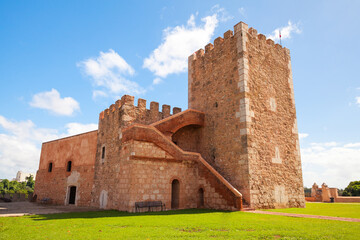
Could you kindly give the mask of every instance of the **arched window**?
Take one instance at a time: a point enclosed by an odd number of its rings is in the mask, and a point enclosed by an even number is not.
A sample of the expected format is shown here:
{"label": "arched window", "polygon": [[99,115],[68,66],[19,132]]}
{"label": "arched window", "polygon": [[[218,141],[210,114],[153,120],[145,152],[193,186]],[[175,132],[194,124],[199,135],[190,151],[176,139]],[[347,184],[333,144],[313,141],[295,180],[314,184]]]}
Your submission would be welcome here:
{"label": "arched window", "polygon": [[71,172],[72,165],[72,161],[68,161],[67,166],[67,172]]}
{"label": "arched window", "polygon": [[51,162],[50,161],[48,168],[48,172],[52,172],[53,163]]}

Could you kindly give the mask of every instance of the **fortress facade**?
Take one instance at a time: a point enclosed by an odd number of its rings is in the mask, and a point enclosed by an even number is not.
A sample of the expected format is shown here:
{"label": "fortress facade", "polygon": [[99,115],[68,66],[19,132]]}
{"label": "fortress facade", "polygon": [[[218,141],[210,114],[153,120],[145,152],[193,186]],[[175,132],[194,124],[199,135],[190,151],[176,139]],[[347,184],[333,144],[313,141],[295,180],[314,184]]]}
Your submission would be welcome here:
{"label": "fortress facade", "polygon": [[157,102],[150,102],[150,109],[146,109],[146,100],[138,99],[138,104],[134,106],[134,97],[125,95],[100,114],[98,130],[54,141],[43,143],[39,167],[35,187],[36,199],[51,198],[53,203],[65,205],[70,204],[128,211],[135,211],[135,202],[163,201],[167,209],[206,207],[215,209],[240,210],[244,207],[267,208],[304,207],[305,203],[292,76],[289,50],[269,39],[244,23],[240,22],[221,37],[215,39],[214,44],[209,44],[189,57],[188,64],[188,109],[184,111],[174,107],[171,113],[169,105],[163,105],[161,113]]}

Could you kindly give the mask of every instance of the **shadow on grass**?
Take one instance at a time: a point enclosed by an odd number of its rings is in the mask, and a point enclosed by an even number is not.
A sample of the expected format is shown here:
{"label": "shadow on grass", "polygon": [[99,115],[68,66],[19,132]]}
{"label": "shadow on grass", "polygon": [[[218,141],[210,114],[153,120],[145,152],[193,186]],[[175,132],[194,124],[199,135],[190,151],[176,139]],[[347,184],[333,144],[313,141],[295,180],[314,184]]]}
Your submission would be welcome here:
{"label": "shadow on grass", "polygon": [[215,210],[207,209],[187,209],[183,210],[171,210],[167,211],[149,212],[133,213],[114,210],[99,211],[83,212],[61,213],[52,214],[34,215],[28,217],[35,221],[52,220],[63,219],[67,219],[84,218],[86,219],[93,218],[120,217],[126,217],[149,216],[161,216],[170,215],[193,214],[199,214],[219,212],[224,213],[230,213],[230,211]]}

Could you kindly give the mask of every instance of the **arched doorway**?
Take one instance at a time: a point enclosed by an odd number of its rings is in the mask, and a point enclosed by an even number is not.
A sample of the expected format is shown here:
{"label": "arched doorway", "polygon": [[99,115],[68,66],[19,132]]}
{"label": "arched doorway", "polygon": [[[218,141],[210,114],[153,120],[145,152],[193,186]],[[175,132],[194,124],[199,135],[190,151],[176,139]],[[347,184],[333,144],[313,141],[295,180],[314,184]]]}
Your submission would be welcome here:
{"label": "arched doorway", "polygon": [[69,190],[69,199],[68,204],[75,204],[76,196],[76,186],[71,186]]}
{"label": "arched doorway", "polygon": [[178,209],[179,207],[180,184],[178,180],[176,179],[175,178],[172,182],[171,195],[171,208],[174,209]]}
{"label": "arched doorway", "polygon": [[200,188],[198,191],[198,208],[200,208],[204,207],[204,192],[203,188]]}

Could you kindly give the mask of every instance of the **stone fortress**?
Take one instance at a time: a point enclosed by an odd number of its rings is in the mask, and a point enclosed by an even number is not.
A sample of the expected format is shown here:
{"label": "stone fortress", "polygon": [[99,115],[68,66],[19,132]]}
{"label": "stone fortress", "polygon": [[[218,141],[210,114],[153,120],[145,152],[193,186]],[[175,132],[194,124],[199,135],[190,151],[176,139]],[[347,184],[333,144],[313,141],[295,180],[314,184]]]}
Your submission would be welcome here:
{"label": "stone fortress", "polygon": [[161,113],[157,102],[150,102],[150,109],[146,109],[146,100],[139,99],[136,107],[134,103],[134,97],[125,95],[100,114],[98,130],[49,142],[43,143],[35,187],[36,199],[51,198],[54,204],[86,206],[127,211],[135,211],[135,202],[162,201],[167,209],[178,209],[202,207],[206,208],[230,210],[240,210],[244,207],[253,208],[271,208],[304,207],[305,204],[291,66],[289,50],[269,39],[241,21],[234,26],[234,31],[226,31],[223,38],[219,37],[215,39],[214,44],[210,43],[189,57],[188,64],[188,109],[183,111],[179,108],[174,107],[171,114],[170,105],[163,105]]}

